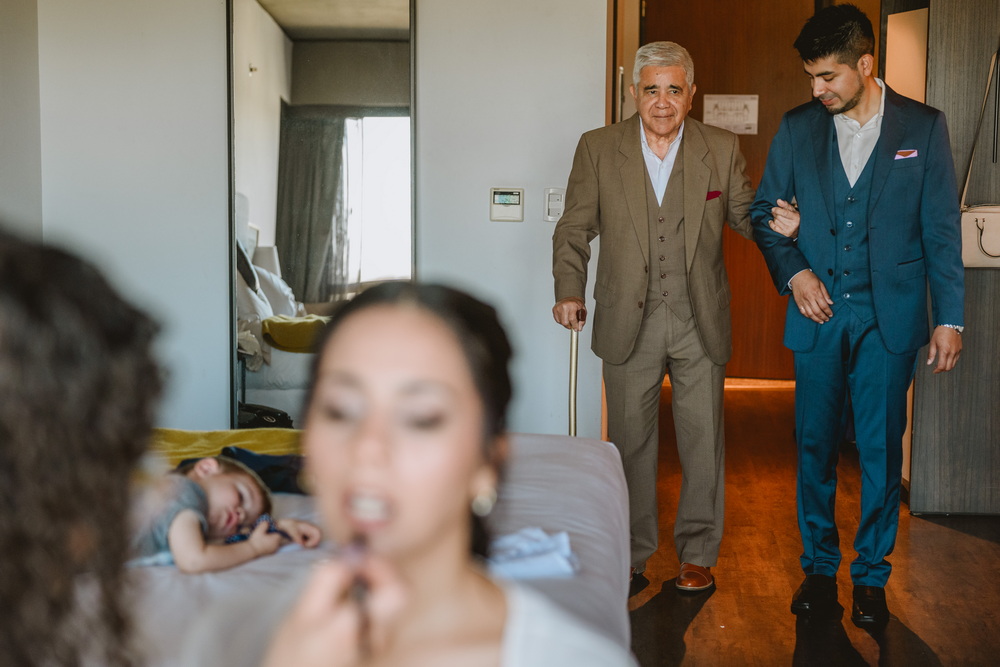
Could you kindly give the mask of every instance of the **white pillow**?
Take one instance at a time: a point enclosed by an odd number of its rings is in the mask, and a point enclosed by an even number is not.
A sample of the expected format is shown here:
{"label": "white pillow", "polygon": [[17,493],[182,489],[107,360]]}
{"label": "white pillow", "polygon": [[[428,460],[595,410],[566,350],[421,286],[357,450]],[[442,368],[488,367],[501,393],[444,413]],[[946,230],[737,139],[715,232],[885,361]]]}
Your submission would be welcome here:
{"label": "white pillow", "polygon": [[259,266],[255,266],[261,290],[267,299],[274,314],[294,317],[302,314],[301,304],[297,301],[291,288],[281,277]]}
{"label": "white pillow", "polygon": [[263,289],[257,292],[253,291],[247,284],[241,274],[237,273],[236,279],[237,313],[237,319],[247,321],[256,318],[261,321],[275,314]]}

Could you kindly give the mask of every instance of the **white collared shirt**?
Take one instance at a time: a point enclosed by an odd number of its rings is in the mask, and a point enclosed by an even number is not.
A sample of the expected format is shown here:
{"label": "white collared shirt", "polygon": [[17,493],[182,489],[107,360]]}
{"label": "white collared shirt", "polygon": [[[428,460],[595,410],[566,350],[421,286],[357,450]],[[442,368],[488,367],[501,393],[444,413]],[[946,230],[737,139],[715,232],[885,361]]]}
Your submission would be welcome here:
{"label": "white collared shirt", "polygon": [[662,161],[649,146],[641,119],[640,117],[640,133],[641,143],[644,160],[658,203],[662,204],[662,200],[672,171],[675,163],[684,129],[683,121],[674,141],[669,146],[667,152]]}
{"label": "white collared shirt", "polygon": [[885,93],[885,86],[883,81],[876,76],[875,80],[881,91],[880,103],[878,112],[862,126],[859,122],[850,117],[845,113],[834,114],[834,121],[841,160],[850,184],[853,187],[867,163],[880,136],[882,119],[884,115]]}

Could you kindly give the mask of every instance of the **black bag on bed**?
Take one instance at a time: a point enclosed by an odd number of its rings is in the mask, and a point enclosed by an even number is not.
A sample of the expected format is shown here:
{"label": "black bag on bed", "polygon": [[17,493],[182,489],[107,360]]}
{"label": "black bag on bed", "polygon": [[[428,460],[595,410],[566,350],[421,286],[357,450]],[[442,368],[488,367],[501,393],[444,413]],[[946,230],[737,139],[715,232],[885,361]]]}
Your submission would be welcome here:
{"label": "black bag on bed", "polygon": [[293,422],[288,413],[273,407],[255,404],[239,403],[237,428],[293,428]]}

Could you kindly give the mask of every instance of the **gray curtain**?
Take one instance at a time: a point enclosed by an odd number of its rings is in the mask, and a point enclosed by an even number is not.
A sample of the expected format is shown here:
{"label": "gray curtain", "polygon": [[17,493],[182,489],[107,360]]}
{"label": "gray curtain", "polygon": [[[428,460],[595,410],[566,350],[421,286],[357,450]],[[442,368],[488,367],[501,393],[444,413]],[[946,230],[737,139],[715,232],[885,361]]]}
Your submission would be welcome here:
{"label": "gray curtain", "polygon": [[299,300],[306,302],[322,302],[341,298],[346,291],[348,263],[347,219],[344,198],[344,158],[345,116],[339,110],[322,107],[284,107],[282,117],[279,155],[276,240],[283,277]]}

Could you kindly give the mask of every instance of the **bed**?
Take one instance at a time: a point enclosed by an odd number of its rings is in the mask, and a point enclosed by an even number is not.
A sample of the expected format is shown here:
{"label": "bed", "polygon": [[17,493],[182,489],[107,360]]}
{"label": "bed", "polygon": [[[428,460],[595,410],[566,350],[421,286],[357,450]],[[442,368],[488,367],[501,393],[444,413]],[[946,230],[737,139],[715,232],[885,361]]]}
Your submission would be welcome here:
{"label": "bed", "polygon": [[[598,440],[547,435],[514,434],[511,439],[511,454],[498,503],[490,518],[493,535],[511,534],[525,527],[538,527],[549,533],[567,532],[572,550],[579,560],[579,571],[572,578],[543,578],[524,580],[601,633],[627,648],[631,645],[627,607],[629,559],[627,493],[619,455],[611,444]],[[177,650],[186,632],[197,623],[198,613],[214,600],[255,588],[276,592],[316,560],[327,555],[327,544],[317,550],[306,550],[293,546],[285,547],[276,554],[227,571],[185,576],[172,566],[133,567],[127,574],[139,643],[145,650],[149,665],[165,667],[178,665]],[[188,457],[215,454],[224,446],[237,446],[272,455],[296,451],[298,431],[286,429],[254,429],[233,431],[201,432],[158,430],[153,446],[173,463]],[[275,493],[275,514],[320,522],[310,497]]]}
{"label": "bed", "polygon": [[240,363],[240,402],[276,408],[289,414],[295,426],[301,425],[301,412],[313,363],[312,344],[327,318],[307,312],[307,306],[298,300],[280,274],[251,262],[249,252],[237,243],[236,297],[238,337],[237,341]]}
{"label": "bed", "polygon": [[261,365],[256,371],[247,371],[243,377],[244,387],[241,402],[246,404],[261,405],[277,409],[287,413],[295,427],[302,426],[302,413],[315,354],[290,352],[271,347],[269,362]]}

